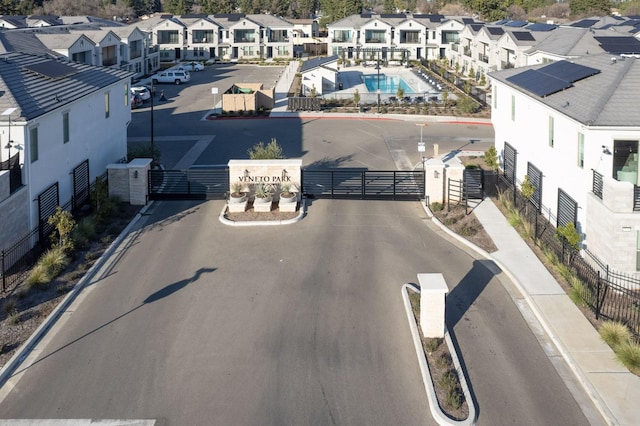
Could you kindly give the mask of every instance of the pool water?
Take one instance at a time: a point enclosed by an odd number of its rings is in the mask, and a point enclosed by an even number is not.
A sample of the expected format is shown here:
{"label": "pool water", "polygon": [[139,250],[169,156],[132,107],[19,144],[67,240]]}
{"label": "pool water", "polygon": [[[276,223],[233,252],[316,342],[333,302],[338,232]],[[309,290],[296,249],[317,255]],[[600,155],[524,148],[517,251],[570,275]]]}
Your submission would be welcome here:
{"label": "pool water", "polygon": [[[402,88],[405,94],[409,94],[418,93],[399,76],[387,76],[383,74],[379,74],[379,87],[381,93],[397,94],[398,87]],[[372,75],[364,75],[363,77],[365,86],[369,92],[376,93],[378,88],[378,74]]]}

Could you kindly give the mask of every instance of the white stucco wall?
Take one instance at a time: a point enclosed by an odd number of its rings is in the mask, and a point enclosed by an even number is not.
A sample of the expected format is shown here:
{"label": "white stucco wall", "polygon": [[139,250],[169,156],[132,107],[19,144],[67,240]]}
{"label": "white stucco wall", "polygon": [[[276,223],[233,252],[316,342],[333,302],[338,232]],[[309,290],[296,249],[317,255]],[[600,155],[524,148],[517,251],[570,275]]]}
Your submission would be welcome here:
{"label": "white stucco wall", "polygon": [[[85,160],[89,159],[90,180],[104,173],[108,164],[127,156],[127,125],[131,119],[130,105],[125,105],[125,85],[130,84],[123,81],[89,94],[81,100],[62,106],[57,110],[32,120],[18,132],[15,125],[12,131],[12,139],[24,146],[24,165],[23,170],[24,184],[28,185],[31,203],[30,223],[28,227],[33,228],[37,223],[37,201],[34,201],[41,192],[57,181],[59,185],[60,202],[65,203],[70,200],[73,193],[72,170]],[[38,127],[38,160],[31,163],[30,128]],[[63,144],[63,112],[69,112],[69,142]],[[105,118],[105,92],[109,92],[110,104],[109,118]]]}

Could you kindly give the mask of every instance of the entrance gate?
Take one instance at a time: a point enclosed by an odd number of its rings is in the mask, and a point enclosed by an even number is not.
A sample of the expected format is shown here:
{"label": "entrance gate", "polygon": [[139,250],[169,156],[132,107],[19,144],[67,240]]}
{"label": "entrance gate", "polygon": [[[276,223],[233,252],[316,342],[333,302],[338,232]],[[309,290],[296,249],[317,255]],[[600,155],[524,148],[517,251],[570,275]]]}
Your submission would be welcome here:
{"label": "entrance gate", "polygon": [[229,171],[227,166],[218,167],[214,166],[208,166],[204,167],[196,167],[186,170],[150,170],[148,182],[149,200],[169,200],[188,199],[195,200],[224,199],[228,196],[229,182]]}
{"label": "entrance gate", "polygon": [[403,200],[419,200],[424,198],[425,192],[425,176],[424,171],[373,171],[358,169],[348,169],[308,170],[302,170],[302,193],[308,197],[313,198],[354,199],[380,199]]}

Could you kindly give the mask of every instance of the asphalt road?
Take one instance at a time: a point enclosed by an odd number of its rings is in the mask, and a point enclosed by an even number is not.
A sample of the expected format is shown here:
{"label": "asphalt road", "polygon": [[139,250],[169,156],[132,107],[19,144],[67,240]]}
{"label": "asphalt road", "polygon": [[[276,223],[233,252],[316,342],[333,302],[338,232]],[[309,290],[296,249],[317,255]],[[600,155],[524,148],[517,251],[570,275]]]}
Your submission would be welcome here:
{"label": "asphalt road", "polygon": [[[457,343],[479,407],[479,425],[589,424],[516,306],[522,301],[494,276],[495,268],[447,240],[426,221],[421,206],[412,202],[314,200],[304,221],[285,227],[229,228],[217,221],[223,202],[167,202],[154,204],[143,225],[84,292],[10,382],[0,390],[0,418],[153,418],[172,425],[252,424],[432,424],[400,295],[400,287],[423,272],[443,272],[451,291],[447,301],[447,322]],[[288,157],[301,157],[305,166],[342,166],[384,169],[412,167],[421,160],[416,148],[420,129],[413,123],[384,121],[304,120],[291,119],[202,121],[201,99],[189,102],[198,86],[168,86],[168,106],[156,114],[156,134],[168,162],[175,164],[205,134],[212,140],[195,160],[195,164],[220,164],[231,158],[246,158],[246,149],[259,140],[279,139]],[[469,139],[480,139],[471,148],[485,151],[493,137],[490,126],[433,125],[424,129],[424,141],[438,141],[442,151],[469,147]],[[148,109],[136,112],[129,130],[132,137],[148,135]],[[206,71],[193,77],[206,79]]]}

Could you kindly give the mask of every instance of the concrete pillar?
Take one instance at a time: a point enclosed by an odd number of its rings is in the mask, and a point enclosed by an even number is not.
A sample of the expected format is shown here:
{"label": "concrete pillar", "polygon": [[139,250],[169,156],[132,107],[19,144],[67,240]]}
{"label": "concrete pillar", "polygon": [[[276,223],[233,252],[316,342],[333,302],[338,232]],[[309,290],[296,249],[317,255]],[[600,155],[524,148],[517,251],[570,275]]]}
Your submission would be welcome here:
{"label": "concrete pillar", "polygon": [[425,161],[425,192],[428,202],[431,203],[436,202],[443,203],[445,199],[444,189],[445,169],[445,165],[441,159],[435,158]]}
{"label": "concrete pillar", "polygon": [[144,158],[139,159],[134,159],[129,163],[127,164],[129,173],[129,200],[131,205],[145,205],[148,200],[148,171],[150,171],[152,159]]}
{"label": "concrete pillar", "polygon": [[124,202],[130,202],[129,185],[129,178],[127,164],[121,163],[116,163],[107,165],[108,177],[108,183],[109,197],[117,197]]}
{"label": "concrete pillar", "polygon": [[445,297],[448,292],[448,288],[446,283],[442,274],[438,273],[422,273],[417,275],[420,286],[420,325],[424,338],[440,338],[444,337],[445,327]]}

